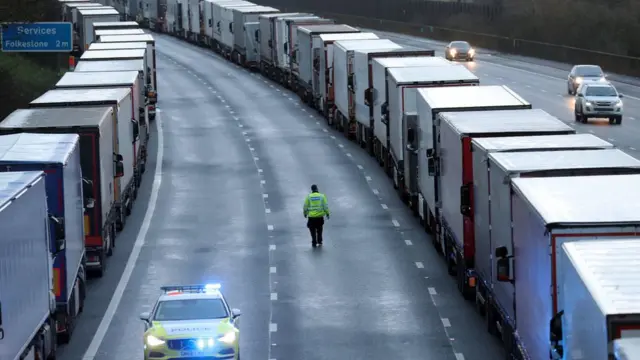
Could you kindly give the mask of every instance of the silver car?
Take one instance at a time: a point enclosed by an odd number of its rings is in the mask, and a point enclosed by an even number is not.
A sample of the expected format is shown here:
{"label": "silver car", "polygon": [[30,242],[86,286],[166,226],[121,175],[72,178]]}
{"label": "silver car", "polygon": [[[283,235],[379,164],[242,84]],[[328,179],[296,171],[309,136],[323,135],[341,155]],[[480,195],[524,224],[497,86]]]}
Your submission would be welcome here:
{"label": "silver car", "polygon": [[622,94],[619,94],[613,85],[606,83],[583,83],[577,90],[576,99],[574,108],[575,120],[577,122],[587,123],[589,118],[608,118],[610,124],[621,124],[623,115],[623,111]]}
{"label": "silver car", "polygon": [[475,51],[468,42],[464,41],[453,41],[448,44],[445,48],[445,59],[452,61],[460,60],[467,61],[473,61],[475,56]]}
{"label": "silver car", "polygon": [[606,76],[600,66],[596,65],[575,65],[571,70],[568,76],[567,87],[567,93],[570,95],[575,95],[577,89],[582,83],[589,82],[607,82]]}

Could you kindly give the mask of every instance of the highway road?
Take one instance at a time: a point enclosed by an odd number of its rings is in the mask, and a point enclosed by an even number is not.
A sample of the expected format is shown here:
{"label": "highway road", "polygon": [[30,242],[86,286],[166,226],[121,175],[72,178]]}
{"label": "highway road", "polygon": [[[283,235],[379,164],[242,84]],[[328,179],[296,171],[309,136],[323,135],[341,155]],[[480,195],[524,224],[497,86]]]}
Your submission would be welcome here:
{"label": "highway road", "polygon": [[[71,343],[60,352],[59,360],[139,360],[142,355],[142,322],[137,318],[158,297],[160,285],[220,282],[232,306],[241,309],[241,342],[243,359],[315,360],[326,359],[496,359],[504,356],[499,342],[486,334],[484,320],[476,314],[473,305],[464,301],[420,225],[397,197],[390,182],[375,161],[343,136],[327,128],[326,122],[289,93],[261,77],[226,62],[210,52],[157,33],[160,109],[157,132],[152,136],[151,154],[158,154],[148,170],[142,194],[117,249],[106,277],[92,284],[87,305]],[[312,249],[302,213],[302,201],[314,182],[328,195],[333,217],[326,223],[324,248]]]}
{"label": "highway road", "polygon": [[[487,49],[477,49],[477,60],[465,64],[480,80],[481,85],[506,85],[532,104],[534,108],[542,109],[572,126],[580,133],[592,133],[612,143],[636,158],[640,158],[640,80],[612,73],[611,69],[603,69],[612,83],[624,97],[624,116],[622,125],[610,126],[607,120],[590,119],[588,124],[576,123],[574,119],[574,97],[567,94],[567,76],[572,65],[557,63],[549,61],[497,53]],[[367,30],[372,31],[382,38],[387,38],[401,45],[409,45],[436,50],[436,56],[444,56],[443,50],[447,43],[392,33]]]}

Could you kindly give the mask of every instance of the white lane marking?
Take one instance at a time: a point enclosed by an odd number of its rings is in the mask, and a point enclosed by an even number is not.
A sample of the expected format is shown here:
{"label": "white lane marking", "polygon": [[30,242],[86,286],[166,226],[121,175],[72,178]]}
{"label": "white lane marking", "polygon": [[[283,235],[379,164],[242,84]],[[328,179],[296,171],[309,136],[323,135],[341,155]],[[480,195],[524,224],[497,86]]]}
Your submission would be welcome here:
{"label": "white lane marking", "polygon": [[226,105],[225,108],[229,109],[230,107],[230,105]]}
{"label": "white lane marking", "polygon": [[328,132],[328,130],[327,129],[323,129],[323,132]]}
{"label": "white lane marking", "polygon": [[272,266],[271,268],[270,266],[270,272],[271,274],[275,274],[277,271],[276,267]]}
{"label": "white lane marking", "polygon": [[271,209],[267,208],[265,209],[265,213],[269,214],[270,212],[271,214]]}
{"label": "white lane marking", "polygon": [[615,139],[609,138],[608,137],[608,141],[613,142],[615,142]]}
{"label": "white lane marking", "polygon": [[429,294],[433,296],[433,295],[437,295],[437,292],[435,288],[431,287],[429,287],[428,290]]}
{"label": "white lane marking", "polygon": [[376,195],[380,194],[378,193],[380,192],[376,189],[372,189],[372,192]]}
{"label": "white lane marking", "polygon": [[319,125],[321,123],[319,121],[315,121],[317,122],[315,123]]}
{"label": "white lane marking", "polygon": [[405,240],[405,244],[408,246],[412,246],[413,245],[411,240]]}
{"label": "white lane marking", "polygon": [[314,118],[314,115],[309,115],[310,118]]}
{"label": "white lane marking", "polygon": [[278,330],[278,328],[277,323],[270,323],[269,327],[269,331],[272,332],[277,332]]}
{"label": "white lane marking", "polygon": [[248,138],[244,140],[247,142],[250,142],[251,140],[252,139]]}
{"label": "white lane marking", "polygon": [[239,120],[239,117],[235,116],[233,116],[233,119],[237,121]]}
{"label": "white lane marking", "polygon": [[[259,158],[258,157],[254,157],[254,161],[259,161]],[[250,151],[254,151],[254,149],[252,148],[250,148]]]}
{"label": "white lane marking", "polygon": [[372,181],[372,178],[370,176],[366,176],[365,179],[368,181]]}
{"label": "white lane marking", "polygon": [[261,180],[261,184],[263,185],[267,183],[266,182],[265,180]]}
{"label": "white lane marking", "polygon": [[278,300],[278,294],[276,293],[271,293],[271,296],[270,297],[272,301],[274,301]]}
{"label": "white lane marking", "polygon": [[238,127],[243,128],[243,125],[242,124],[238,124]]}
{"label": "white lane marking", "polygon": [[338,145],[340,148],[344,148],[344,145],[343,144],[339,144]]}
{"label": "white lane marking", "polygon": [[213,90],[213,88],[212,87],[208,87],[209,90]]}
{"label": "white lane marking", "polygon": [[330,136],[332,140],[333,138],[335,141],[336,137],[332,135]]}
{"label": "white lane marking", "polygon": [[386,210],[388,209],[388,206],[385,204],[381,204],[381,207]]}
{"label": "white lane marking", "polygon": [[632,147],[628,148],[633,151],[636,151],[636,149]]}
{"label": "white lane marking", "polygon": [[263,194],[263,198],[266,198],[264,199],[268,198],[268,194],[264,193],[266,194]]}
{"label": "white lane marking", "polygon": [[274,230],[274,226],[272,225],[268,225],[268,229],[269,231],[273,231]]}
{"label": "white lane marking", "polygon": [[546,90],[542,89],[540,90],[544,93],[548,92]]}
{"label": "white lane marking", "polygon": [[443,324],[444,327],[451,327],[451,324],[449,319],[447,318],[442,318],[441,320]]}
{"label": "white lane marking", "polygon": [[162,182],[162,168],[164,148],[164,141],[162,129],[162,121],[161,116],[156,116],[156,125],[158,140],[158,148],[156,158],[156,167],[154,175],[154,179],[148,204],[143,221],[136,238],[133,249],[132,249],[123,272],[107,308],[97,329],[88,347],[83,356],[83,360],[92,360],[94,359],[114,317],[130,279],[141,251],[145,243],[147,234],[154,214],[158,196],[159,189]]}
{"label": "white lane marking", "polygon": [[276,245],[269,245],[269,250],[271,251],[275,251],[276,249]]}
{"label": "white lane marking", "polygon": [[594,134],[594,131],[593,130],[589,130],[590,133]]}
{"label": "white lane marking", "polygon": [[424,268],[424,266],[422,262],[415,262],[416,267],[420,269]]}
{"label": "white lane marking", "polygon": [[456,358],[456,360],[465,360],[465,358],[463,354],[461,353],[454,353],[454,354]]}
{"label": "white lane marking", "polygon": [[628,117],[629,120],[635,120],[635,118],[633,117]]}
{"label": "white lane marking", "polygon": [[363,166],[359,165],[357,165],[358,169],[363,170]]}
{"label": "white lane marking", "polygon": [[302,110],[303,112],[307,112],[307,110],[303,108]]}
{"label": "white lane marking", "polygon": [[351,157],[353,156],[349,153],[347,153],[346,155],[347,157]]}
{"label": "white lane marking", "polygon": [[258,172],[261,173],[263,172],[263,169],[257,169]]}
{"label": "white lane marking", "polygon": [[395,227],[399,227],[400,225],[398,221],[394,219],[393,218],[392,223]]}

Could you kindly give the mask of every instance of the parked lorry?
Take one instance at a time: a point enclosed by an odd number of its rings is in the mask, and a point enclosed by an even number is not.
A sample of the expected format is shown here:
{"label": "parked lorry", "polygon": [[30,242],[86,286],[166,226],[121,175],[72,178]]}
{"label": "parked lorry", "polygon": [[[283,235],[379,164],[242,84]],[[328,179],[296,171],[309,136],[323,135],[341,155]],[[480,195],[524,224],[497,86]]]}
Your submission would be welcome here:
{"label": "parked lorry", "polygon": [[[409,191],[413,187],[412,179],[405,174],[405,169],[407,162],[403,161],[406,148],[403,144],[414,142],[405,140],[405,130],[413,127],[412,122],[417,123],[419,119],[413,115],[417,113],[428,115],[432,113],[427,109],[421,109],[417,107],[416,98],[416,92],[426,88],[479,86],[479,79],[463,65],[452,65],[399,68],[393,68],[387,69],[386,86],[387,102],[381,105],[381,110],[384,124],[388,126],[389,140],[389,155],[387,173],[392,177],[394,185],[404,201],[408,202],[412,208],[416,209],[418,205],[411,202],[416,200],[416,196],[412,197]],[[423,133],[428,132],[420,137],[421,141],[427,141],[426,137],[432,135],[431,129],[422,129],[428,125],[420,120],[419,127]],[[457,100],[457,106],[462,107],[465,102],[464,97]],[[426,160],[425,156],[419,156],[419,160]],[[443,103],[451,105],[451,101]],[[412,187],[407,186],[408,182]]]}
{"label": "parked lorry", "polygon": [[138,29],[108,29],[94,30],[94,37],[95,41],[100,41],[100,36],[109,36],[132,35],[143,35],[146,33],[142,29],[136,28]]}
{"label": "parked lorry", "polygon": [[220,36],[217,43],[219,48],[218,51],[225,57],[229,59],[232,53],[234,41],[233,28],[233,8],[250,7],[255,7],[256,5],[247,1],[242,1],[240,2],[223,2],[214,4],[214,17],[218,11],[219,12]]}
{"label": "parked lorry", "polygon": [[33,226],[51,221],[48,215],[46,198],[44,173],[40,171],[16,172],[0,173],[0,231],[3,235],[0,240],[0,321],[0,360],[42,359],[55,357],[56,346],[55,317],[56,302],[51,287],[53,277],[49,249],[48,226]]}
{"label": "parked lorry", "polygon": [[334,55],[333,66],[333,77],[335,97],[335,113],[333,117],[337,128],[342,131],[350,138],[355,138],[357,126],[355,116],[355,101],[356,93],[361,92],[355,89],[355,85],[354,74],[358,71],[355,67],[354,54],[356,50],[367,50],[379,52],[386,51],[390,51],[402,48],[403,47],[387,39],[377,39],[373,40],[340,40],[335,43],[333,54]]}
{"label": "parked lorry", "polygon": [[116,161],[122,162],[123,168],[122,176],[118,176],[113,179],[114,184],[113,199],[116,205],[116,227],[119,232],[124,228],[127,218],[131,211],[133,204],[133,191],[135,187],[133,179],[134,145],[133,137],[136,126],[132,103],[133,99],[131,88],[123,87],[119,88],[89,89],[85,88],[75,89],[60,89],[50,90],[30,103],[29,108],[79,107],[94,106],[111,106],[115,112],[114,127],[113,148],[116,155]]}
{"label": "parked lorry", "polygon": [[369,85],[368,92],[365,96],[365,100],[371,96],[369,108],[369,116],[373,121],[374,138],[373,142],[373,155],[379,163],[386,169],[390,169],[394,168],[390,165],[389,144],[389,128],[386,122],[383,122],[383,116],[382,107],[387,101],[386,87],[387,85],[387,69],[430,66],[448,66],[454,64],[440,57],[428,56],[420,56],[416,57],[378,57],[373,59],[371,66],[371,71],[368,76],[369,80]]}
{"label": "parked lorry", "polygon": [[296,80],[293,84],[293,88],[306,103],[313,106],[313,76],[320,73],[314,70],[319,69],[319,54],[320,48],[314,48],[314,35],[324,34],[345,33],[360,33],[360,30],[348,25],[340,24],[322,24],[318,25],[307,25],[298,27],[297,42],[292,63],[292,74]]}
{"label": "parked lorry", "polygon": [[[315,48],[319,49],[318,54],[319,64],[318,75],[314,75],[312,82],[313,82],[314,96],[317,109],[320,110],[327,119],[331,119],[333,115],[333,109],[335,105],[334,97],[333,68],[333,49],[336,41],[345,40],[369,40],[380,39],[373,33],[364,33],[350,33],[324,34],[314,35],[314,54],[316,53]],[[314,57],[314,63],[318,61]]]}
{"label": "parked lorry", "polygon": [[232,60],[238,64],[252,68],[257,68],[257,56],[251,56],[256,61],[247,62],[248,55],[247,52],[247,38],[251,39],[257,44],[259,37],[259,31],[258,33],[259,23],[251,26],[245,24],[259,22],[259,15],[265,13],[279,13],[277,9],[265,6],[254,6],[252,7],[238,7],[232,8],[233,22],[230,30],[233,35],[233,41],[231,45],[232,51]]}
{"label": "parked lorry", "polygon": [[129,29],[139,29],[140,25],[134,21],[117,21],[115,22],[98,22],[93,24],[94,31],[105,30]]}
{"label": "parked lorry", "polygon": [[375,124],[371,115],[369,105],[373,102],[374,98],[372,72],[373,74],[373,61],[379,58],[430,57],[434,57],[434,50],[414,49],[404,47],[397,49],[382,49],[378,50],[366,49],[358,49],[353,51],[352,69],[349,74],[352,78],[353,87],[354,91],[351,97],[350,110],[354,115],[356,122],[356,141],[371,154],[373,153],[374,128]]}
{"label": "parked lorry", "polygon": [[636,337],[628,337],[614,340],[613,345],[613,356],[614,360],[640,360],[640,338]]}
{"label": "parked lorry", "polygon": [[61,78],[55,86],[56,89],[101,88],[117,88],[128,87],[131,91],[131,131],[133,142],[133,176],[134,186],[132,195],[133,199],[137,198],[138,190],[141,184],[142,176],[146,168],[147,154],[149,134],[149,124],[145,100],[143,81],[139,72],[133,71],[121,71],[119,72],[68,72]]}
{"label": "parked lorry", "polygon": [[72,2],[66,2],[61,4],[62,10],[62,22],[70,22],[74,25],[74,30],[77,23],[76,9],[79,8],[104,7],[104,5],[87,1],[77,1]]}
{"label": "parked lorry", "polygon": [[143,42],[131,42],[115,43],[111,43],[93,42],[89,47],[88,51],[105,50],[115,50],[136,49],[147,50],[147,44]]}
{"label": "parked lorry", "polygon": [[112,36],[102,36],[100,40],[101,43],[118,43],[141,42],[145,42],[147,45],[146,64],[147,82],[149,86],[147,89],[147,96],[151,104],[155,105],[158,100],[157,62],[156,61],[156,47],[155,40],[152,35],[148,34],[142,35],[134,35]]}
{"label": "parked lorry", "polygon": [[26,109],[16,110],[0,123],[0,134],[31,133],[79,134],[82,173],[83,177],[84,217],[86,264],[86,269],[96,273],[101,277],[106,269],[106,257],[111,256],[115,245],[116,225],[118,216],[117,201],[119,193],[116,181],[124,175],[123,157],[115,152],[114,144],[116,140],[115,130],[117,113],[112,106],[101,106],[92,104],[94,107],[82,107],[76,106],[64,108],[59,107]]}
{"label": "parked lorry", "polygon": [[276,29],[275,18],[279,16],[292,16],[299,15],[299,13],[268,13],[266,14],[260,14],[258,22],[260,23],[259,27],[260,59],[260,67],[261,73],[273,79],[274,77],[274,69],[277,57],[276,50]]}
{"label": "parked lorry", "polygon": [[82,181],[78,136],[74,134],[16,134],[0,136],[0,172],[42,171],[46,173],[45,183],[47,204],[50,221],[49,238],[49,251],[52,259],[53,287],[56,303],[55,319],[58,342],[68,343],[76,323],[76,319],[84,305],[86,285]]}
{"label": "parked lorry", "polygon": [[98,22],[108,22],[119,21],[120,15],[115,9],[107,9],[97,10],[89,8],[80,8],[78,11],[78,23],[80,52],[87,50],[90,44],[95,41],[93,27],[93,23]]}
{"label": "parked lorry", "polygon": [[[635,209],[640,197],[637,187],[640,175],[596,175],[583,176],[534,178],[520,177],[511,180],[511,217],[512,225],[511,248],[519,251],[509,253],[506,247],[496,247],[495,260],[496,281],[506,283],[513,283],[515,290],[515,329],[507,326],[500,329],[507,353],[518,358],[542,359],[550,357],[550,341],[551,319],[562,311],[561,305],[565,303],[566,295],[561,287],[561,281],[565,278],[561,250],[564,242],[601,240],[639,236],[640,215]],[[625,271],[630,269],[629,263],[623,263]],[[592,313],[581,313],[580,316],[588,317]],[[495,332],[498,325],[494,323],[491,330]],[[600,327],[599,331],[605,336],[605,329]],[[605,256],[598,260],[607,261]],[[610,294],[618,291],[611,289]]]}

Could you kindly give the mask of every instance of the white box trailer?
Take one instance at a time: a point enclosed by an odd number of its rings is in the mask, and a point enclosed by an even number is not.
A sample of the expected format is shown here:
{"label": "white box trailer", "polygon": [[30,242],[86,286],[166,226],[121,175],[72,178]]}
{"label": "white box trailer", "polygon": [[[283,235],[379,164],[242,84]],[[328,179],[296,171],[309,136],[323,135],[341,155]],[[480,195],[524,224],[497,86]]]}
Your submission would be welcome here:
{"label": "white box trailer", "polygon": [[101,30],[114,30],[135,29],[139,29],[140,25],[134,21],[118,21],[114,22],[97,22],[93,24],[94,32]]}
{"label": "white box trailer", "polygon": [[363,89],[356,89],[354,79],[357,73],[362,73],[367,70],[360,70],[355,68],[356,65],[354,59],[356,50],[367,50],[379,52],[384,51],[389,51],[402,48],[403,47],[388,39],[375,39],[373,40],[339,40],[334,43],[333,60],[333,78],[335,106],[336,104],[335,122],[340,130],[351,136],[355,136],[356,127],[355,114],[355,101],[356,93]]}
{"label": "white box trailer", "polygon": [[81,8],[109,8],[101,4],[90,2],[73,2],[71,3],[65,3],[61,6],[63,6],[63,11],[64,15],[63,17],[63,21],[72,22],[75,31],[79,33],[79,28],[77,28],[77,22],[78,20],[77,15],[77,11]]}
{"label": "white box trailer", "polygon": [[[405,176],[405,168],[404,155],[408,145],[412,143],[404,134],[411,128],[415,129],[417,124],[422,131],[422,122],[414,114],[422,115],[421,110],[417,107],[416,92],[423,88],[479,86],[479,79],[463,65],[455,64],[447,64],[443,66],[433,66],[398,68],[387,68],[386,73],[386,87],[387,101],[381,107],[383,122],[388,126],[389,140],[389,157],[385,163],[387,173],[392,176],[394,183],[403,198],[411,198],[409,191],[412,187],[418,188],[412,184],[417,180]],[[461,107],[466,104],[462,98],[456,102]],[[412,167],[415,156],[409,160]],[[412,207],[417,207],[412,202]],[[419,156],[421,160],[425,157]]]}
{"label": "white box trailer", "polygon": [[79,39],[80,51],[85,51],[94,40],[93,33],[93,22],[106,22],[119,21],[120,14],[114,9],[95,10],[91,8],[80,8],[78,11],[78,17]]}
{"label": "white box trailer", "polygon": [[244,25],[246,30],[245,33],[246,54],[245,61],[245,66],[255,69],[259,67],[260,60],[259,51],[259,22],[249,22]]}
{"label": "white box trailer", "polygon": [[[147,44],[143,42],[131,42],[115,43],[111,43],[93,42],[89,47],[88,51],[105,50],[119,50],[134,49],[138,49],[147,50]],[[146,56],[150,56],[147,53]]]}
{"label": "white box trailer", "polygon": [[141,29],[107,29],[103,30],[94,30],[94,37],[95,41],[100,41],[101,36],[111,36],[128,35],[132,35],[145,34],[145,32]]}
{"label": "white box trailer", "polygon": [[[223,6],[257,6],[249,1],[240,0],[220,1],[214,1],[212,4],[213,30],[213,39],[214,49],[217,51],[222,51],[222,41],[223,33],[226,27],[228,33],[229,26],[228,22],[225,23],[225,18],[223,15]],[[224,13],[227,14],[227,21],[229,17],[227,12]]]}
{"label": "white box trailer", "polygon": [[613,347],[613,354],[614,360],[640,360],[640,338],[636,337],[628,337],[614,340]]}
{"label": "white box trailer", "polygon": [[266,14],[259,14],[259,21],[260,25],[259,27],[261,72],[269,74],[271,68],[274,64],[276,56],[275,51],[275,17],[280,16],[293,16],[300,13],[268,13]]}
{"label": "white box trailer", "polygon": [[[438,168],[433,175],[435,187],[430,189],[435,195],[441,228],[440,237],[443,241],[445,259],[450,259],[450,271],[456,270],[459,291],[468,299],[475,295],[474,285],[476,277],[469,272],[475,269],[474,205],[472,194],[475,187],[473,180],[473,156],[471,143],[473,139],[488,137],[513,136],[525,138],[548,135],[567,135],[576,133],[574,129],[560,120],[539,109],[527,109],[515,110],[503,109],[499,106],[459,108],[453,112],[440,112],[433,127]],[[411,162],[408,153],[405,159],[405,173],[409,173],[411,178],[417,179],[417,153]],[[417,186],[410,192],[413,196],[411,204],[418,203]],[[417,141],[412,147],[417,148]]]}
{"label": "white box trailer", "polygon": [[[512,248],[518,250],[510,254],[505,247],[496,249],[496,280],[500,282],[514,282],[516,310],[516,336],[509,327],[502,329],[511,356],[528,356],[532,359],[548,358],[550,353],[550,319],[561,310],[559,305],[565,302],[565,295],[560,282],[563,278],[562,245],[567,242],[614,238],[637,237],[640,231],[640,212],[637,207],[640,202],[640,192],[637,185],[640,180],[640,175],[584,176],[535,178],[515,178],[511,180],[511,194]],[[591,153],[610,150],[597,150],[584,152]],[[528,354],[520,354],[517,349],[522,349]],[[589,314],[579,314],[585,317]]]}
{"label": "white box trailer", "polygon": [[373,64],[375,59],[382,58],[414,58],[417,56],[427,57],[428,56],[433,57],[435,53],[434,50],[415,49],[404,47],[403,48],[374,50],[370,49],[358,49],[354,51],[352,71],[354,93],[351,98],[350,109],[354,116],[356,121],[356,140],[359,144],[367,149],[369,153],[373,155],[374,121],[370,106],[373,102],[375,93],[373,86],[373,73],[374,69]]}
{"label": "white box trailer", "polygon": [[252,39],[252,42],[257,43],[259,38],[258,26],[254,26],[250,31],[247,28],[246,24],[260,21],[259,20],[259,15],[265,13],[278,13],[279,11],[275,8],[264,6],[256,6],[252,7],[237,7],[232,9],[233,15],[233,22],[231,30],[232,30],[233,36],[232,50],[235,56],[232,57],[236,63],[254,67],[258,65],[255,62],[247,63],[247,49],[246,38]]}
{"label": "white box trailer", "polygon": [[130,87],[132,95],[132,133],[133,143],[134,193],[140,187],[142,175],[146,167],[147,153],[149,134],[149,121],[145,104],[144,79],[138,71],[122,71],[120,72],[68,72],[61,78],[55,86],[56,89],[89,88],[115,88]]}
{"label": "white box trailer", "polygon": [[[330,110],[334,105],[333,67],[333,56],[335,42],[343,40],[374,40],[379,38],[375,33],[365,33],[361,32],[358,33],[317,34],[313,36],[314,55],[316,53],[315,49],[319,49],[318,53],[319,62],[318,79],[313,78],[314,97],[316,98],[317,107],[321,110],[326,118],[329,118]],[[318,61],[314,57],[314,62]]]}
{"label": "white box trailer", "polygon": [[[522,98],[506,86],[447,86],[416,89],[415,104],[417,111],[417,129],[414,141],[408,141],[412,143],[418,138],[418,152],[424,152],[426,156],[421,155],[412,156],[412,160],[417,158],[418,170],[418,180],[411,178],[409,189],[413,188],[412,183],[417,181],[418,197],[417,204],[419,217],[424,220],[427,231],[435,233],[435,230],[439,216],[437,205],[438,201],[436,188],[441,186],[436,183],[438,167],[437,141],[435,137],[439,114],[443,112],[460,111],[457,109],[465,109],[469,111],[486,109],[491,110],[512,110],[531,109],[531,104]],[[428,72],[446,73],[450,67],[432,67]],[[444,250],[442,240],[434,238],[434,245]],[[387,72],[391,72],[397,69],[388,69]],[[416,196],[411,196],[412,202]],[[414,128],[412,125],[406,128]]]}
{"label": "white box trailer", "polygon": [[152,35],[148,34],[142,35],[133,35],[111,36],[102,36],[99,42],[106,43],[117,43],[140,42],[145,42],[147,46],[146,62],[147,66],[146,72],[147,82],[150,86],[147,90],[147,96],[151,104],[156,104],[158,99],[157,63],[156,60],[156,45],[155,40]]}
{"label": "white box trailer", "polygon": [[403,57],[377,58],[373,60],[370,77],[372,85],[371,96],[373,99],[373,105],[371,106],[370,113],[373,118],[374,124],[374,156],[380,164],[388,164],[389,154],[389,128],[385,117],[385,122],[383,122],[383,116],[382,107],[387,101],[386,87],[387,85],[387,69],[394,68],[401,68],[431,66],[448,66],[454,64],[441,57],[424,56],[418,57]]}
{"label": "white box trailer", "polygon": [[188,37],[187,39],[195,43],[199,42],[199,38],[201,33],[200,10],[200,0],[185,0],[185,2],[188,6],[189,27],[188,28]]}
{"label": "white box trailer", "polygon": [[307,102],[311,104],[313,92],[312,90],[313,80],[313,76],[319,76],[319,63],[314,63],[315,59],[319,59],[320,47],[314,49],[313,42],[314,35],[324,34],[345,33],[360,33],[360,30],[348,25],[340,24],[321,24],[319,25],[306,25],[298,27],[297,41],[294,54],[293,61],[292,73],[296,81],[295,85],[299,89],[298,94]]}
{"label": "white box trailer", "polygon": [[234,39],[233,28],[233,9],[247,7],[256,7],[257,5],[247,1],[248,2],[236,3],[219,3],[215,5],[220,8],[221,30],[221,34],[219,43],[222,54],[227,57],[230,57],[233,50]]}
{"label": "white box trailer", "polygon": [[[492,230],[491,223],[503,221],[500,219],[491,218],[491,197],[489,163],[489,155],[493,153],[543,151],[582,150],[590,150],[613,149],[614,145],[591,134],[572,134],[568,135],[553,135],[524,137],[518,136],[475,138],[471,141],[473,162],[473,216],[475,244],[475,252],[474,271],[478,278],[477,285],[477,299],[484,308],[493,306],[493,295],[490,293],[494,282],[492,261],[494,249],[491,244]],[[509,317],[514,318],[514,314],[507,309],[497,309],[498,312],[505,312]]]}
{"label": "white box trailer", "polygon": [[[336,22],[331,19],[327,19],[315,16],[308,17],[302,17],[284,18],[282,21],[284,28],[284,41],[283,50],[286,54],[286,65],[282,69],[284,72],[284,85],[288,87],[293,87],[297,80],[293,76],[292,72],[295,67],[294,62],[296,52],[298,29],[300,26],[325,24],[333,24]],[[281,21],[279,17],[277,21]]]}
{"label": "white box trailer", "polygon": [[[640,236],[629,239],[595,239],[591,241],[577,241],[563,244],[561,254],[560,288],[565,295],[564,301],[559,308],[565,312],[554,317],[562,325],[550,331],[552,339],[554,334],[559,335],[557,340],[563,340],[562,344],[552,344],[552,352],[567,359],[613,359],[616,353],[615,341],[633,339],[640,340],[640,268],[636,265],[640,256]],[[640,351],[640,344],[629,346],[628,352]],[[636,358],[640,355],[636,352]]]}
{"label": "white box trailer", "polygon": [[49,222],[44,173],[40,171],[0,173],[0,231],[3,235],[0,239],[0,292],[0,312],[2,337],[0,337],[0,359],[13,360],[22,360],[24,353],[33,352],[44,339],[44,357],[55,357],[55,342],[56,328],[53,314],[55,310],[55,298],[51,288],[53,281],[52,265],[49,250],[49,235],[48,226],[41,226]]}
{"label": "white box trailer", "polygon": [[175,35],[179,33],[181,25],[181,20],[179,15],[181,10],[180,0],[166,0],[166,31],[171,34]]}
{"label": "white box trailer", "polygon": [[45,108],[79,106],[112,106],[116,115],[116,121],[114,125],[114,133],[118,136],[114,136],[113,153],[117,154],[118,161],[122,161],[123,169],[122,176],[115,178],[114,183],[113,199],[116,205],[116,228],[120,230],[125,226],[127,217],[131,210],[133,204],[134,178],[134,126],[135,112],[132,105],[133,99],[132,89],[126,86],[121,88],[100,88],[60,89],[51,90],[29,103],[29,108]]}
{"label": "white box trailer", "polygon": [[291,50],[289,47],[289,27],[288,25],[292,19],[304,19],[312,23],[312,21],[321,18],[312,14],[299,13],[294,15],[283,15],[277,16],[271,19],[273,23],[274,35],[273,47],[275,51],[273,74],[272,78],[280,83],[285,84],[285,79],[286,71],[289,67],[291,62],[290,57]]}

